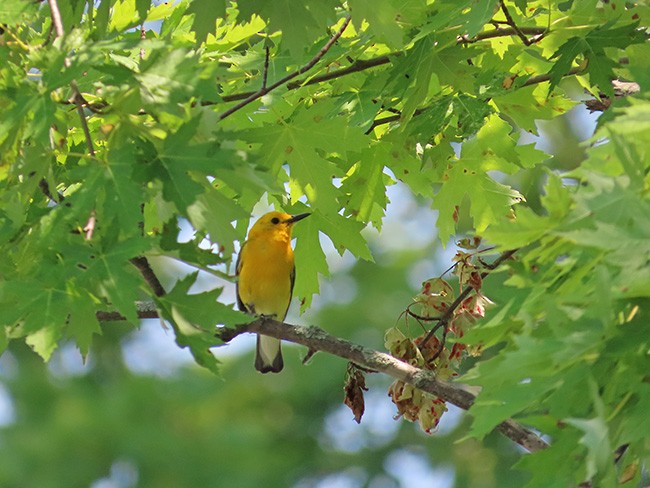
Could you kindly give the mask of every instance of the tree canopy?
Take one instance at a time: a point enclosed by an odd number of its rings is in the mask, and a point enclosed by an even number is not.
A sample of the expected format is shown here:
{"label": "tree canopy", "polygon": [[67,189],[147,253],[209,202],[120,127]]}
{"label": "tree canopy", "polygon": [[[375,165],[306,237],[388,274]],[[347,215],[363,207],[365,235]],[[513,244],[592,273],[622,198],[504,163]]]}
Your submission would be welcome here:
{"label": "tree canopy", "polygon": [[[24,342],[46,361],[72,341],[85,357],[94,350],[115,354],[123,337],[145,317],[159,317],[171,326],[178,347],[190,350],[197,364],[221,375],[219,346],[242,332],[259,331],[308,346],[314,367],[285,400],[303,403],[291,435],[255,410],[239,397],[254,395],[231,383],[215,394],[216,416],[242,415],[241,430],[226,433],[232,447],[222,469],[244,462],[247,428],[266,430],[263,453],[278,457],[276,471],[266,462],[270,484],[310,486],[327,473],[344,472],[344,460],[315,461],[316,444],[290,454],[313,471],[284,477],[290,459],[268,450],[273,432],[285,432],[288,440],[317,435],[309,429],[326,416],[325,404],[305,401],[315,387],[339,394],[344,379],[326,375],[339,356],[349,360],[345,399],[360,420],[369,370],[387,373],[395,382],[388,389],[398,414],[434,433],[411,442],[435,445],[436,425],[450,403],[470,411],[459,435],[483,439],[496,429],[532,452],[514,452],[493,471],[503,475],[515,459],[527,486],[640,484],[650,453],[650,336],[648,332],[650,285],[650,59],[647,2],[580,0],[549,2],[530,0],[318,0],[273,2],[197,0],[160,3],[147,0],[4,0],[0,6],[0,213],[0,348],[18,351],[27,368],[37,368],[19,343]],[[294,292],[304,313],[330,277],[326,249],[356,258],[350,273],[358,289],[349,302],[323,306],[309,317],[322,329],[286,326],[245,316],[224,300],[221,287],[197,291],[205,275],[232,282],[232,256],[245,236],[254,207],[260,203],[289,212],[313,214],[294,229],[297,275]],[[436,216],[411,233],[435,233],[438,244],[399,251],[376,250],[367,228],[374,228],[381,240],[406,231],[408,212],[401,216],[402,227],[384,228],[392,187],[402,188],[417,203],[435,209]],[[572,107],[599,112],[595,131],[564,160],[534,141],[543,120],[563,120]],[[137,466],[146,486],[207,486],[212,476],[176,470],[177,481],[166,485],[162,456]],[[191,387],[212,381],[205,375],[192,384],[174,378],[175,406],[188,396],[207,408],[208,400]],[[419,290],[408,283],[408,269],[426,261],[440,268]],[[136,459],[155,441],[150,432],[122,448],[123,456]],[[209,460],[214,438],[181,445]],[[10,458],[3,482],[16,484],[26,473]],[[89,408],[88,389],[102,388],[89,380],[79,387],[79,411]],[[263,385],[249,364],[237,372],[237,381]],[[158,383],[132,378],[135,389],[155,396]],[[102,378],[120,374],[120,360],[97,369]],[[97,479],[94,460],[73,484]],[[239,471],[241,487],[260,484],[252,473]],[[171,261],[194,270],[170,279]],[[192,432],[211,422],[205,415],[184,425]],[[30,384],[53,396],[39,372]],[[26,417],[38,432],[36,407],[26,406]],[[99,417],[109,426],[120,422],[105,409]],[[57,486],[33,473],[32,486]],[[155,411],[173,425],[174,408]],[[365,336],[366,322],[383,322]],[[116,404],[115,412],[129,411],[129,404]]]}

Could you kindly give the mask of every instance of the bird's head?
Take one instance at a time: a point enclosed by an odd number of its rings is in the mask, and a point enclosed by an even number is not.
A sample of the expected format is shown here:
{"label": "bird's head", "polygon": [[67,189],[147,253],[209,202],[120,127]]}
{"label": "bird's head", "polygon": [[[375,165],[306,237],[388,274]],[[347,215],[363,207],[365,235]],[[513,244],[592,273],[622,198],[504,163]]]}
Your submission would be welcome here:
{"label": "bird's head", "polygon": [[272,211],[265,214],[257,220],[248,233],[248,239],[264,235],[287,236],[290,240],[293,224],[301,220],[310,215],[309,213],[304,213],[296,215],[292,215],[285,213],[276,211]]}

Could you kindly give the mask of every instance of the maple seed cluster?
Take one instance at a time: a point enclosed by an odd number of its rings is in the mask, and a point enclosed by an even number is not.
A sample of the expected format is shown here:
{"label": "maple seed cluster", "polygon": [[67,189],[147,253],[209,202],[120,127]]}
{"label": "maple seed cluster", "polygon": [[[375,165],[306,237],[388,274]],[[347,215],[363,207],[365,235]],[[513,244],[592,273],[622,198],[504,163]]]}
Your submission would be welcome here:
{"label": "maple seed cluster", "polygon": [[[408,328],[410,319],[415,319],[424,330],[421,335],[412,339],[396,327],[389,329],[385,335],[385,345],[393,356],[419,368],[434,371],[438,379],[447,380],[457,376],[461,361],[467,355],[480,355],[480,345],[469,346],[460,341],[466,332],[479,318],[484,318],[486,306],[492,303],[480,291],[482,283],[481,270],[484,266],[477,250],[480,240],[475,238],[461,241],[457,244],[463,248],[455,255],[454,274],[458,277],[461,292],[467,287],[473,288],[473,292],[459,303],[455,303],[456,296],[451,285],[441,277],[427,280],[422,285],[422,289],[413,302],[402,315],[404,324]],[[447,411],[446,403],[441,399],[398,380],[389,387],[388,393],[397,408],[396,419],[402,417],[411,422],[418,422],[423,431],[429,433],[437,427],[443,413]],[[438,326],[439,337],[429,332]]]}

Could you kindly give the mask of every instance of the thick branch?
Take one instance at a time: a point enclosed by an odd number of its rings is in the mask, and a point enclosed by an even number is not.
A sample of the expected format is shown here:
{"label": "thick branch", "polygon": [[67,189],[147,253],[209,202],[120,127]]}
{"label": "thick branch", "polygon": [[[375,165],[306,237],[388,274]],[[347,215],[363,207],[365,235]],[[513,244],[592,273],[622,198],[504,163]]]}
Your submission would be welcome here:
{"label": "thick branch", "polygon": [[[245,332],[254,332],[306,346],[310,350],[316,350],[326,352],[353,362],[364,368],[381,372],[440,398],[461,408],[469,409],[475,400],[475,396],[459,385],[438,380],[432,372],[414,367],[385,353],[375,351],[331,335],[317,327],[307,327],[288,324],[265,318],[260,318],[253,322],[239,326],[235,329],[221,328],[218,332],[218,337],[226,342]],[[532,452],[549,447],[541,438],[513,420],[509,419],[498,426],[498,430],[526,449]]]}
{"label": "thick branch", "polygon": [[[228,342],[242,333],[259,333],[305,346],[311,351],[322,351],[349,360],[360,366],[369,370],[382,372],[466,410],[475,402],[475,396],[460,385],[450,383],[438,380],[433,372],[416,368],[385,353],[369,349],[349,341],[332,336],[320,328],[299,326],[288,324],[265,318],[260,318],[248,324],[244,324],[234,328],[219,328],[216,335],[221,341]],[[510,419],[497,426],[498,430],[518,444],[532,452],[549,447],[546,443],[535,434],[514,421]],[[145,258],[140,257],[130,260],[138,267],[158,296],[164,295],[164,290]],[[138,318],[159,318],[154,302],[137,302]],[[98,321],[117,321],[126,319],[118,312],[105,312],[101,311],[96,314]]]}
{"label": "thick branch", "polygon": [[[137,311],[137,315],[139,319],[160,318],[155,303],[147,301],[136,302]],[[97,320],[101,322],[118,321],[128,320],[123,315],[115,311],[97,311],[96,316]]]}

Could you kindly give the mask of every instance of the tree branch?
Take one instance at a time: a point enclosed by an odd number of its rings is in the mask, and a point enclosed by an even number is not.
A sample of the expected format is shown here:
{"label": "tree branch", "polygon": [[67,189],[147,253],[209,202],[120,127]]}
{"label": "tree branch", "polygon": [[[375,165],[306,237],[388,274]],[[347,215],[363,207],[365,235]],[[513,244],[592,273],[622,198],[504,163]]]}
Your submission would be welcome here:
{"label": "tree branch", "polygon": [[[470,286],[466,286],[460,294],[443,314],[437,318],[437,325],[431,329],[420,344],[427,344],[439,328],[443,328],[444,333],[446,333],[448,324],[455,312],[455,311],[474,289]],[[490,272],[498,267],[502,263],[511,257],[518,249],[504,251],[489,267],[489,269],[480,274],[482,279],[488,276]]]}
{"label": "tree branch", "polygon": [[53,203],[57,204],[63,201],[65,197],[61,192],[57,192],[58,199],[54,197],[50,190],[48,182],[45,178],[41,178],[39,182],[39,187],[44,195]]}
{"label": "tree branch", "polygon": [[[291,325],[266,318],[259,318],[253,322],[233,328],[218,328],[217,337],[226,342],[243,333],[258,333],[305,346],[310,350],[322,351],[348,360],[364,368],[381,372],[404,382],[466,410],[474,403],[476,397],[462,386],[438,380],[433,372],[420,369],[397,359],[388,354],[369,349],[349,341],[332,336],[320,328]],[[515,442],[531,452],[539,451],[549,446],[541,438],[512,419],[510,419],[498,425],[497,429]]]}
{"label": "tree branch", "polygon": [[[266,318],[259,318],[253,322],[232,328],[218,328],[215,336],[225,343],[244,333],[258,333],[306,346],[311,353],[322,351],[349,360],[365,369],[381,372],[440,398],[465,410],[469,409],[477,397],[460,385],[438,380],[433,372],[421,369],[399,360],[388,354],[370,349],[343,339],[330,335],[321,328],[292,325]],[[510,419],[501,423],[496,429],[529,451],[533,452],[549,447],[539,436]],[[130,260],[141,272],[158,297],[166,293],[145,257],[138,257]],[[160,318],[154,302],[137,302],[138,318]],[[100,322],[126,320],[119,312],[99,311],[95,315]],[[502,261],[510,257],[504,252],[499,259]]]}
{"label": "tree branch", "polygon": [[[368,134],[372,132],[372,130],[378,126],[398,121],[401,117],[401,113],[397,115],[384,117],[379,119],[375,119],[368,130],[364,133]],[[551,76],[548,72],[540,75],[533,76],[527,79],[520,87],[530,86],[536,84],[538,84],[550,81]],[[576,75],[582,73],[585,68],[583,67],[572,67],[564,76],[566,77]],[[413,115],[414,117],[432,108],[431,106],[426,106],[416,110]],[[627,95],[634,92],[629,92],[628,93],[624,93],[621,95]]]}
{"label": "tree branch", "polygon": [[500,7],[506,19],[506,24],[510,26],[526,46],[530,46],[532,44],[542,39],[547,31],[546,29],[542,29],[542,31],[532,38],[528,38],[523,31],[524,28],[518,27],[515,22],[505,4],[503,0],[499,0]]}
{"label": "tree branch", "polygon": [[[138,301],[136,304],[138,318],[142,319],[155,318],[159,318],[159,316],[155,303],[148,301]],[[118,321],[128,320],[123,315],[115,311],[97,311],[96,316],[97,320],[101,322]]]}
{"label": "tree branch", "polygon": [[[640,87],[638,83],[632,82],[625,82],[618,80],[612,80],[612,84],[614,89],[614,100],[622,97],[636,94],[640,91]],[[599,98],[585,101],[585,106],[592,112],[599,111],[603,111],[609,108],[614,101],[603,93],[601,93]]]}
{"label": "tree branch", "polygon": [[[287,84],[287,90],[293,90],[301,87],[319,83],[342,77],[350,74],[391,63],[391,59],[403,55],[406,53],[399,51],[391,53],[364,60],[364,59],[354,61],[350,66],[312,77],[292,82]],[[506,28],[497,28],[493,30],[482,32],[473,37],[463,36],[458,36],[457,42],[460,44],[474,43],[492,38],[513,36],[517,34],[513,27]],[[226,102],[230,102],[247,99],[258,92],[250,91],[225,95],[220,100]],[[525,33],[538,35],[546,32],[546,28],[540,27],[523,27],[518,29]],[[208,101],[204,101],[200,104],[204,106],[214,105],[216,102]]]}
{"label": "tree branch", "polygon": [[351,19],[350,15],[348,15],[339,29],[309,62],[266,88],[265,83],[259,90],[253,93],[236,105],[225,111],[219,116],[219,120],[223,120],[237,111],[254,101],[260,98],[271,91],[285,84],[290,80],[311,69],[329,50],[340,37],[343,33],[349,24]]}
{"label": "tree branch", "polygon": [[[528,86],[545,82],[550,81],[552,76],[548,73],[544,74],[537,75],[529,78],[524,82],[522,86]],[[573,67],[563,76],[571,76],[582,73],[584,71],[584,67]]]}
{"label": "tree branch", "polygon": [[129,261],[137,268],[156,296],[159,297],[164,296],[166,293],[164,288],[155,274],[146,257],[140,256],[133,258]]}
{"label": "tree branch", "polygon": [[270,50],[268,46],[269,45],[265,46],[265,58],[263,74],[262,85],[262,89],[266,89],[267,87],[268,75],[269,66]]}
{"label": "tree branch", "polygon": [[[73,94],[73,100],[78,114],[90,156],[95,156],[95,153],[92,139],[85,115],[83,109],[83,97],[80,92],[77,84],[75,80],[71,80],[70,84]],[[58,5],[57,0],[48,0],[50,8],[52,21],[56,32],[56,38],[63,38],[65,34],[60,12]],[[66,56],[64,59],[64,66],[69,69],[71,65],[70,59]]]}
{"label": "tree branch", "polygon": [[545,33],[547,29],[543,27],[520,27],[513,26],[505,28],[499,27],[495,29],[488,31],[481,32],[472,37],[466,35],[458,36],[458,42],[464,44],[469,44],[493,38],[502,37],[506,37],[523,34],[530,34],[538,36],[539,38],[535,38],[535,42],[538,41],[541,35]]}

